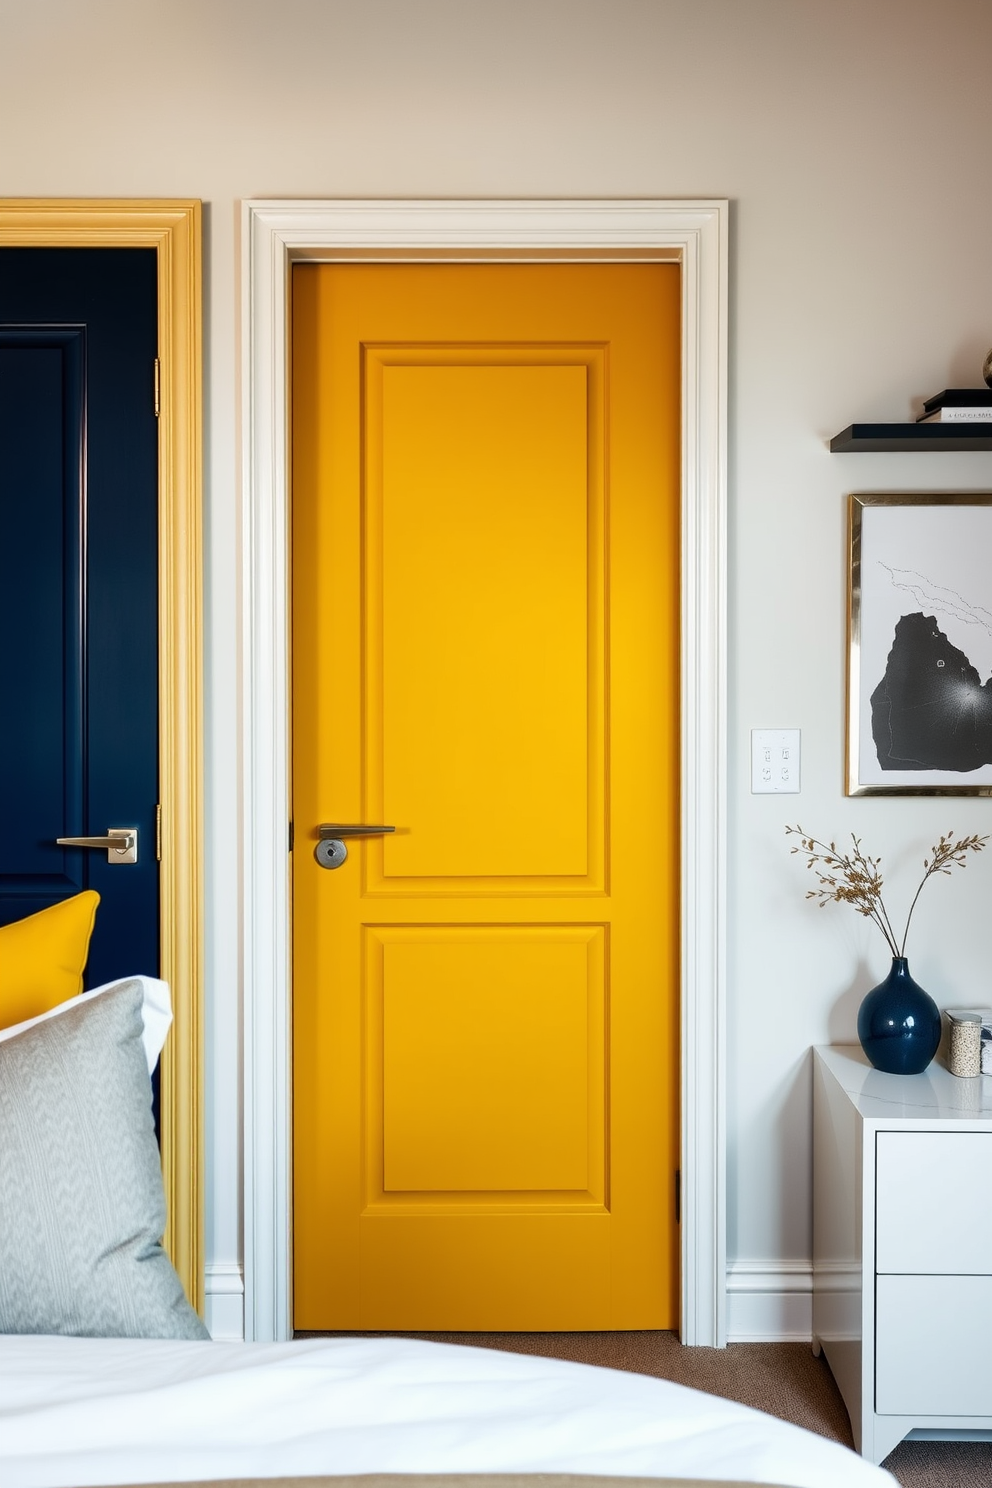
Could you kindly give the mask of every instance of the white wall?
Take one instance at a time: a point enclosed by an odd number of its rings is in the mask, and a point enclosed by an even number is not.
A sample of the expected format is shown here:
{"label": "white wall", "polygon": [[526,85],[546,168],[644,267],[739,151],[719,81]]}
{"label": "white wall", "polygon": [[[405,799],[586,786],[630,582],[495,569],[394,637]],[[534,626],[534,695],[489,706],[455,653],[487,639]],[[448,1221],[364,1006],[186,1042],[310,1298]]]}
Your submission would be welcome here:
{"label": "white wall", "polygon": [[[733,203],[731,386],[731,802],[729,1160],[733,1334],[808,1328],[809,1192],[809,1045],[854,1038],[857,1000],[888,966],[880,936],[839,905],[818,914],[805,903],[806,873],[787,853],[786,819],[835,838],[855,828],[892,871],[892,900],[903,904],[916,862],[943,828],[986,830],[992,810],[988,801],[846,800],[842,794],[846,491],[992,488],[990,455],[828,455],[825,440],[852,420],[908,419],[924,394],[975,381],[992,338],[992,211],[988,159],[988,82],[992,58],[992,6],[978,0],[732,0],[135,0],[0,0],[0,196],[198,196],[206,203],[208,1082],[208,1260],[220,1288],[239,1257],[237,907],[230,860],[236,821],[236,201],[251,196],[727,196]],[[992,853],[955,882],[938,880],[921,903],[910,948],[912,970],[943,1006],[992,996],[984,945]],[[803,795],[784,799],[749,795],[748,732],[754,725],[803,728]],[[214,1297],[214,1317],[223,1330],[238,1299]]]}

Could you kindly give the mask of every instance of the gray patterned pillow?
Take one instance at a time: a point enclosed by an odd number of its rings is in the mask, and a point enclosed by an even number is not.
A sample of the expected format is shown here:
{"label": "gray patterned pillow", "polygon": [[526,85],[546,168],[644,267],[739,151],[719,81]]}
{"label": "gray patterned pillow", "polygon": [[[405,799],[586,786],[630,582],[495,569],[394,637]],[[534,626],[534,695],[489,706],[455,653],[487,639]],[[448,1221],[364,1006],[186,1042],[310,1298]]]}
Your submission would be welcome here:
{"label": "gray patterned pillow", "polygon": [[187,1301],[180,1282],[160,1244],[165,1222],[164,1191],[151,1111],[151,1087],[142,1040],[142,985],[128,980],[100,996],[70,1001],[57,1015],[0,1042],[0,1333],[36,1333],[86,1336],[204,1339],[210,1337]]}

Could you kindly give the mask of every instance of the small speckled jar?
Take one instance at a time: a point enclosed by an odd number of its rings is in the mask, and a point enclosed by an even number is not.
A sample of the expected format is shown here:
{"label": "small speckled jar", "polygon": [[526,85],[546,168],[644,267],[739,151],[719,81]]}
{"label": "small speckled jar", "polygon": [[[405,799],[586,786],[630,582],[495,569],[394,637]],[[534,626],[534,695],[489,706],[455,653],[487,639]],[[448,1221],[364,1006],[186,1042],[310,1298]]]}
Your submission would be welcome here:
{"label": "small speckled jar", "polygon": [[949,1026],[948,1057],[948,1070],[958,1077],[970,1078],[981,1074],[981,1037],[983,1010],[958,1008],[945,1010]]}

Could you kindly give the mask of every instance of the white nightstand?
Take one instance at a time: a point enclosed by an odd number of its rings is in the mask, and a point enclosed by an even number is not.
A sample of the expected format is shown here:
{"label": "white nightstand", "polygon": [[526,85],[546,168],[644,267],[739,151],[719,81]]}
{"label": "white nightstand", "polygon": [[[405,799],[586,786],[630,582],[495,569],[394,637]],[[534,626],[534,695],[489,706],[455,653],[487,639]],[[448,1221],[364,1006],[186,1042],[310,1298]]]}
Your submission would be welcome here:
{"label": "white nightstand", "polygon": [[992,1077],[956,1078],[935,1061],[921,1076],[889,1075],[873,1070],[859,1047],[814,1049],[814,1350],[822,1348],[847,1406],[858,1451],[877,1464],[906,1436],[992,1439]]}

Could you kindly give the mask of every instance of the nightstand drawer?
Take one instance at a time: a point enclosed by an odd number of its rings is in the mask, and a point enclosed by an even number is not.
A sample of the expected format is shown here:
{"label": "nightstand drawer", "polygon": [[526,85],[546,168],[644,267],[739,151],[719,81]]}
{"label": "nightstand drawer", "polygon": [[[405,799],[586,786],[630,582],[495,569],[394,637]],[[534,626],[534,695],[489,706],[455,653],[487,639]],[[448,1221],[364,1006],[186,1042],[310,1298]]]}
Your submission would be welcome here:
{"label": "nightstand drawer", "polygon": [[992,1416],[992,1369],[988,1366],[992,1331],[992,1276],[878,1276],[876,1295],[876,1411],[880,1414],[909,1415]]}
{"label": "nightstand drawer", "polygon": [[921,1274],[971,1273],[992,1275],[992,1133],[914,1132],[879,1132],[876,1150],[876,1271],[880,1273]]}

